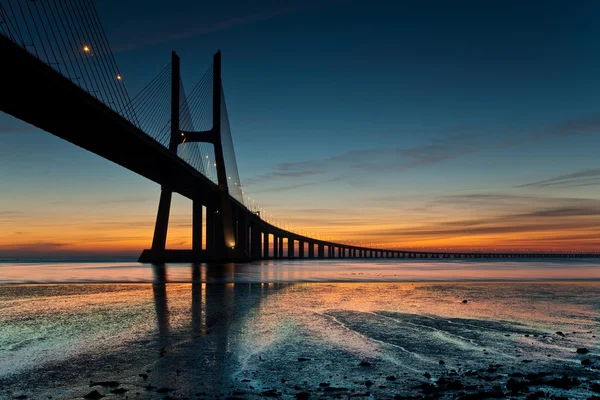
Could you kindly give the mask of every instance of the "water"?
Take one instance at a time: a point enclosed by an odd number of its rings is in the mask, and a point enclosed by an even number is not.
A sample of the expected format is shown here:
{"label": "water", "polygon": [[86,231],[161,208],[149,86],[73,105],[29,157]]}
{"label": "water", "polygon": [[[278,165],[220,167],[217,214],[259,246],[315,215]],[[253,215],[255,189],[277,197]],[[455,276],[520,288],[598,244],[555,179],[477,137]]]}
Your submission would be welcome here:
{"label": "water", "polygon": [[[599,262],[581,261],[554,261],[482,262],[357,262],[337,261],[262,263],[240,266],[170,265],[165,268],[131,263],[37,263],[0,265],[0,356],[0,399],[17,397],[65,399],[80,398],[94,390],[110,398],[215,398],[216,394],[234,398],[259,398],[279,395],[288,399],[305,392],[311,398],[364,395],[375,399],[397,396],[436,395],[449,398],[483,391],[522,399],[539,390],[547,394],[587,399],[597,390],[600,361],[600,299]],[[529,392],[508,390],[509,380],[526,381]],[[527,374],[549,373],[541,378],[519,377]],[[579,381],[559,381],[564,374]],[[587,348],[589,354],[576,354],[577,348]],[[119,389],[127,390],[122,394],[110,392]]]}
{"label": "water", "polygon": [[[350,282],[354,281],[393,282],[420,281],[461,281],[528,280],[532,281],[551,280],[600,280],[600,259],[569,259],[505,261],[501,260],[474,261],[456,260],[381,260],[373,261],[359,260],[329,260],[311,261],[307,260],[267,262],[234,265],[230,264],[210,269],[204,264],[200,265],[200,279],[206,283],[320,282]],[[134,262],[33,262],[0,263],[0,283],[81,283],[104,282],[122,283],[145,282],[149,283],[154,281],[153,269],[147,265]],[[169,282],[178,283],[191,282],[191,265],[179,264],[167,264],[167,278]]]}

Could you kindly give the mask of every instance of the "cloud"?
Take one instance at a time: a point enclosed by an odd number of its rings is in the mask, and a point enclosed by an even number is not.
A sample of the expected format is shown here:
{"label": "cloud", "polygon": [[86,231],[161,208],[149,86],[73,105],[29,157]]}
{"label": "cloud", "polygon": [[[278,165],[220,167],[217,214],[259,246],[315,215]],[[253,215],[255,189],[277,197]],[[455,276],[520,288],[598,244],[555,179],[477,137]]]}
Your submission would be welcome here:
{"label": "cloud", "polygon": [[[382,229],[364,233],[368,236],[388,236],[402,239],[453,239],[469,236],[487,236],[491,238],[497,235],[515,234],[519,241],[523,234],[559,234],[566,237],[578,235],[587,239],[589,235],[600,237],[600,199],[530,196],[506,193],[477,193],[475,194],[440,196],[429,203],[430,207],[446,212],[446,219],[458,214],[457,219],[422,224],[409,227]],[[469,218],[468,215],[481,215]]]}
{"label": "cloud", "polygon": [[19,210],[0,210],[0,222],[12,222],[23,219],[26,216],[24,212]]}
{"label": "cloud", "polygon": [[600,169],[587,169],[577,172],[563,175],[535,182],[524,184],[517,186],[521,188],[528,187],[542,188],[549,187],[564,187],[587,186],[600,185]]}
{"label": "cloud", "polygon": [[600,133],[600,116],[594,116],[587,116],[569,120],[556,124],[545,131],[543,134],[561,136],[568,136],[595,133]]}
{"label": "cloud", "polygon": [[257,190],[256,193],[263,193],[278,192],[287,191],[299,188],[318,185],[320,184],[329,183],[342,180],[345,176],[338,176],[329,179],[317,181],[300,183],[284,186],[273,187],[265,189]]}
{"label": "cloud", "polygon": [[298,178],[311,176],[321,173],[317,170],[297,171],[291,171],[280,170],[270,173],[264,174],[245,180],[245,184],[250,185],[260,183],[264,181],[270,181],[274,179],[283,178]]}
{"label": "cloud", "polygon": [[[279,163],[274,172],[256,176],[245,181],[247,186],[258,185],[279,179],[288,181],[292,179],[335,173],[339,175],[354,170],[348,175],[356,178],[357,174],[379,172],[397,172],[416,167],[435,164],[479,150],[481,144],[477,137],[470,135],[458,135],[445,138],[434,139],[424,145],[411,147],[385,147],[356,150],[349,151],[319,160],[313,160]],[[276,187],[267,191],[276,191]],[[301,183],[297,187],[306,186]],[[323,181],[317,183],[330,182]]]}
{"label": "cloud", "polygon": [[[378,147],[348,151],[322,159],[280,163],[274,168],[274,172],[264,174],[245,180],[245,185],[256,186],[277,180],[285,180],[288,186],[290,180],[297,180],[311,176],[322,175],[334,172],[339,174],[351,170],[353,178],[358,174],[391,173],[438,164],[475,153],[519,146],[534,143],[538,144],[540,140],[568,136],[588,134],[600,132],[600,116],[583,116],[543,127],[529,134],[522,134],[519,139],[492,138],[485,134],[460,134],[437,138],[418,146],[408,147]],[[567,187],[600,185],[600,170],[587,170],[579,173],[563,176],[549,180],[526,184],[521,186],[550,186],[554,185]]]}

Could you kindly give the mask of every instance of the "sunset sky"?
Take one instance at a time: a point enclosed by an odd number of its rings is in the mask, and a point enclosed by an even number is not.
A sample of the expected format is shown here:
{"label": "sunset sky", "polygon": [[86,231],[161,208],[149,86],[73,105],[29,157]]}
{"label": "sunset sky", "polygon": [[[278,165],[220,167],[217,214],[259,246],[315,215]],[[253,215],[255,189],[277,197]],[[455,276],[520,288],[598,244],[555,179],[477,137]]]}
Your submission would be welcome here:
{"label": "sunset sky", "polygon": [[[295,228],[327,238],[401,249],[571,250],[600,251],[600,23],[600,3],[592,1],[380,1],[308,0],[191,2],[187,0],[137,1],[97,0],[97,7],[130,94],[135,95],[169,62],[171,49],[180,54],[184,81],[190,88],[206,71],[216,50],[223,51],[223,80],[239,170],[245,191],[271,214]],[[151,241],[161,187],[127,170],[0,112],[0,257],[136,257]],[[172,210],[168,244],[172,248],[191,248],[191,201],[177,196]]]}

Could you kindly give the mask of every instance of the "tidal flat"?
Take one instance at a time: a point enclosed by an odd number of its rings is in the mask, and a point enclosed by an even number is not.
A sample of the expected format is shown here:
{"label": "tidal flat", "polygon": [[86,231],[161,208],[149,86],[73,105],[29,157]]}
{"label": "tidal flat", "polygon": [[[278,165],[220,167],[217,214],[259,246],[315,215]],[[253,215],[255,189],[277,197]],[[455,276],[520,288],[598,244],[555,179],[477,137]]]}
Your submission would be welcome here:
{"label": "tidal flat", "polygon": [[222,282],[206,278],[207,267],[188,267],[190,279],[187,283],[169,283],[167,270],[155,267],[151,283],[26,283],[0,285],[0,399],[59,399],[104,398],[110,399],[287,398],[464,398],[555,398],[598,399],[600,391],[600,281],[499,281],[341,282],[254,282],[250,281]]}

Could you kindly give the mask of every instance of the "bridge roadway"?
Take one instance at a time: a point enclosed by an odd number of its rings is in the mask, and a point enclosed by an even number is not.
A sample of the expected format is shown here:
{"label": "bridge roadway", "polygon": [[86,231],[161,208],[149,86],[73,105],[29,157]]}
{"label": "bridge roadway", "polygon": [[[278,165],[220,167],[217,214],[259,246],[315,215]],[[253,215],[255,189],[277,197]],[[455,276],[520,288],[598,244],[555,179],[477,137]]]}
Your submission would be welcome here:
{"label": "bridge roadway", "polygon": [[[139,261],[165,262],[214,261],[247,261],[261,259],[284,258],[283,237],[288,239],[286,258],[369,258],[373,257],[396,258],[516,258],[582,257],[600,257],[598,254],[525,254],[421,252],[398,250],[385,250],[347,245],[315,239],[289,232],[269,224],[229,195],[235,223],[236,247],[235,256],[224,259],[215,252],[216,236],[220,230],[218,218],[212,218],[222,205],[219,199],[218,186],[166,148],[121,116],[50,67],[4,36],[0,34],[0,89],[0,110],[111,161],[190,199],[195,203],[204,205],[207,209],[207,237],[206,250],[197,249],[185,250],[163,250],[160,255],[146,249]],[[271,250],[268,238],[272,238],[276,243]],[[194,224],[202,222],[195,217]]]}

